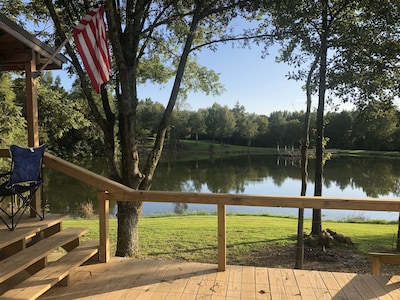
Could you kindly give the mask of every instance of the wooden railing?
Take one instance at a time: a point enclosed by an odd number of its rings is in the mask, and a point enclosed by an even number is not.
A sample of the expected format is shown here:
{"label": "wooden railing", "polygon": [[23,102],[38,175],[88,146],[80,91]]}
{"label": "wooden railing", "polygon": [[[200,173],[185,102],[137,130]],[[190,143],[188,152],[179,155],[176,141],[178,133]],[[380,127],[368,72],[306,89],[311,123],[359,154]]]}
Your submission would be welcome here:
{"label": "wooden railing", "polygon": [[[137,191],[59,158],[45,152],[44,165],[97,188],[99,205],[100,259],[103,262],[107,262],[110,257],[109,225],[109,201],[169,202],[177,203],[213,204],[217,205],[218,226],[218,270],[224,271],[226,266],[226,205],[301,208],[357,210],[400,212],[400,199],[352,198],[325,197],[303,196],[278,196],[256,195],[228,194],[200,193],[176,192],[152,191]],[[5,157],[9,156],[7,150],[0,149],[0,157]]]}

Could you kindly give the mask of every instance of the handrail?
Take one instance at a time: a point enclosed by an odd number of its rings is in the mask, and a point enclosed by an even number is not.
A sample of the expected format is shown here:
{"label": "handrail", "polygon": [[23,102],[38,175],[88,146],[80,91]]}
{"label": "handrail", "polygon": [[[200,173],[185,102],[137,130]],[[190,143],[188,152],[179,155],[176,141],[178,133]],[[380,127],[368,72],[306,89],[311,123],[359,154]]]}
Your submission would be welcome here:
{"label": "handrail", "polygon": [[[98,189],[99,213],[99,228],[100,244],[99,253],[100,261],[107,262],[110,257],[109,226],[109,200],[123,201],[189,203],[204,204],[217,204],[218,214],[218,270],[224,271],[226,266],[226,205],[234,205],[301,208],[326,209],[361,210],[400,212],[400,199],[350,198],[345,198],[318,196],[281,196],[259,195],[227,194],[180,192],[154,191],[138,191],[88,170],[68,162],[49,153],[45,153],[44,158],[44,164],[48,167],[81,181]],[[8,149],[0,149],[0,157],[9,157],[9,153]]]}
{"label": "handrail", "polygon": [[44,164],[49,167],[55,170],[63,173],[80,181],[97,188],[102,191],[114,192],[130,192],[134,191],[134,190],[124,185],[81,167],[60,158],[48,153],[44,153]]}
{"label": "handrail", "polygon": [[201,193],[185,192],[150,191],[131,190],[133,191],[122,193],[110,193],[109,199],[118,201],[161,202],[183,203],[204,204],[215,204],[249,206],[284,207],[289,208],[303,208],[326,209],[361,210],[384,211],[400,211],[400,199],[394,199],[357,198],[346,198],[315,196],[274,196],[266,195],[232,194]]}

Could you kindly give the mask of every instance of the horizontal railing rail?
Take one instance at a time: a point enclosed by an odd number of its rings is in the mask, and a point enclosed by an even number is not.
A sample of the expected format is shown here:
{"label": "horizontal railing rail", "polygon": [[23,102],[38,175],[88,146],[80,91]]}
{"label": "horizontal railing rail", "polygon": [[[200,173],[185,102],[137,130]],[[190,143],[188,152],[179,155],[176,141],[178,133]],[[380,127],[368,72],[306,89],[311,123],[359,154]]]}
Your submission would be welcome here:
{"label": "horizontal railing rail", "polygon": [[[158,191],[138,191],[100,175],[59,158],[49,153],[45,153],[44,160],[44,164],[49,167],[94,187],[98,188],[99,216],[100,248],[100,261],[107,262],[110,257],[109,225],[109,201],[169,202],[174,203],[213,204],[217,205],[218,225],[218,270],[225,270],[226,264],[226,205],[258,206],[271,207],[303,208],[320,209],[361,210],[400,212],[400,199],[353,198],[314,196],[281,196],[259,195],[226,194],[182,192]],[[0,157],[9,157],[9,153],[7,149],[0,149]]]}

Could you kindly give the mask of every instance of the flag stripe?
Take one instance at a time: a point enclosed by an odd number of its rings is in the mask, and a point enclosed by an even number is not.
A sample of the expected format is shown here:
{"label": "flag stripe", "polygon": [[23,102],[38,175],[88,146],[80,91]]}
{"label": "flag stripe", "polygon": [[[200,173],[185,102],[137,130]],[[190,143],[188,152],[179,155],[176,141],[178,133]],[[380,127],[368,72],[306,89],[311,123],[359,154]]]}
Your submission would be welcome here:
{"label": "flag stripe", "polygon": [[101,84],[109,80],[109,72],[111,68],[111,61],[108,47],[104,17],[104,9],[103,6],[91,9],[87,15],[82,20],[73,30],[74,40],[83,63],[94,88],[98,94],[99,93]]}

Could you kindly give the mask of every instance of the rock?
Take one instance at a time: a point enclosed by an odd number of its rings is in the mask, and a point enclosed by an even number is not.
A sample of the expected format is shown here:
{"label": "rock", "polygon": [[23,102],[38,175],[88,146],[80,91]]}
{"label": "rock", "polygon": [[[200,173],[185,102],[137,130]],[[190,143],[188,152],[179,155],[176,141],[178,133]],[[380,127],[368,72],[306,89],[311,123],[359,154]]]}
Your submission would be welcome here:
{"label": "rock", "polygon": [[317,238],[311,235],[310,235],[306,237],[305,242],[307,244],[311,247],[317,247],[319,244],[319,238]]}

